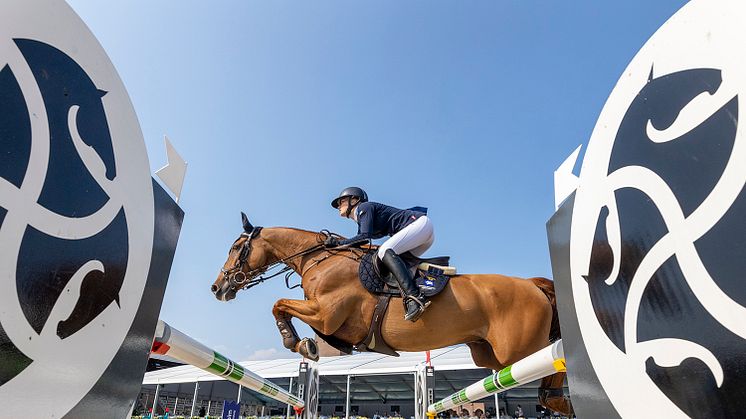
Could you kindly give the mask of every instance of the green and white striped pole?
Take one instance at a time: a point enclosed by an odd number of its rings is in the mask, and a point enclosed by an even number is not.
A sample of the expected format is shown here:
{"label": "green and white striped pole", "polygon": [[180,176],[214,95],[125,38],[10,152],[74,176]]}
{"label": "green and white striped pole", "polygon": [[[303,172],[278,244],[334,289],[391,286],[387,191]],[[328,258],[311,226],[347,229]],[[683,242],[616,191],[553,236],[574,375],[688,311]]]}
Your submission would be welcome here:
{"label": "green and white striped pole", "polygon": [[470,402],[474,402],[493,394],[498,393],[522,385],[558,372],[566,372],[562,341],[560,340],[553,344],[471,385],[439,401],[432,404],[428,407],[427,416],[432,417],[441,412]]}
{"label": "green and white striped pole", "polygon": [[280,402],[293,406],[299,415],[302,411],[305,405],[302,400],[286,391],[275,384],[245,369],[239,364],[229,359],[188,336],[159,319],[153,345],[152,352],[172,357],[182,362],[189,364],[265,395]]}

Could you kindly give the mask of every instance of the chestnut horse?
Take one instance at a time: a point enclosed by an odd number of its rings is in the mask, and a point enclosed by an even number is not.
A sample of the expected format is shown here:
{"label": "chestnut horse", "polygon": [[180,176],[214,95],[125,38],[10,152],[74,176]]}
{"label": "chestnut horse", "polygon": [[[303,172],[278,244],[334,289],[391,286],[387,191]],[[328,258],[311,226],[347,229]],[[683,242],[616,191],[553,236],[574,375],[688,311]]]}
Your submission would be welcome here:
{"label": "chestnut horse", "polygon": [[[325,249],[322,243],[328,234],[278,227],[269,228],[253,227],[243,214],[244,231],[231,247],[228,258],[211,290],[218,300],[225,301],[233,299],[238,291],[258,284],[268,278],[256,278],[275,265],[283,264],[300,276],[305,300],[279,299],[272,309],[285,347],[309,359],[318,360],[318,353],[313,339],[300,339],[291,322],[293,316],[319,332],[353,345],[362,341],[368,334],[377,298],[363,287],[358,278],[360,249]],[[432,305],[415,324],[404,320],[403,304],[391,304],[382,323],[382,336],[391,348],[400,351],[424,351],[465,343],[470,349],[474,363],[480,367],[499,370],[549,345],[550,337],[559,338],[559,326],[555,304],[553,282],[543,278],[524,279],[494,274],[463,274],[452,277],[447,287],[431,299]],[[562,389],[565,373],[558,373],[543,379],[539,397],[545,407],[566,414],[572,412],[569,400],[563,396]]]}

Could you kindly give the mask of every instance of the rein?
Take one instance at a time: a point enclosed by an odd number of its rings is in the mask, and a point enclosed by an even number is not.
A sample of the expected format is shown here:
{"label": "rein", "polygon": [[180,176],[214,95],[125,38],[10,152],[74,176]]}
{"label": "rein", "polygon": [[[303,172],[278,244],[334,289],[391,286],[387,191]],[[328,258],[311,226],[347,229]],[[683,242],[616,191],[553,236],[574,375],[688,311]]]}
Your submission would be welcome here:
{"label": "rein", "polygon": [[[252,269],[245,273],[242,271],[242,267],[247,263],[251,252],[251,243],[252,239],[258,236],[263,227],[256,227],[249,232],[243,232],[239,238],[244,237],[247,239],[242,246],[236,264],[230,269],[220,269],[224,277],[231,285],[231,289],[235,292],[245,289],[251,288],[279,275],[285,273],[285,284],[288,289],[293,289],[301,286],[301,283],[291,286],[289,284],[289,279],[295,271],[287,263],[294,258],[301,257],[325,248],[324,244],[321,243],[271,263]],[[319,260],[314,260],[314,262],[307,270],[312,268],[333,255],[340,253],[334,249],[327,249],[327,254]],[[267,271],[279,265],[283,265],[284,263],[285,267],[270,276],[261,276]],[[322,230],[320,233],[327,237],[334,234],[326,230]],[[346,255],[344,256],[353,259],[358,260],[360,255],[356,259]]]}

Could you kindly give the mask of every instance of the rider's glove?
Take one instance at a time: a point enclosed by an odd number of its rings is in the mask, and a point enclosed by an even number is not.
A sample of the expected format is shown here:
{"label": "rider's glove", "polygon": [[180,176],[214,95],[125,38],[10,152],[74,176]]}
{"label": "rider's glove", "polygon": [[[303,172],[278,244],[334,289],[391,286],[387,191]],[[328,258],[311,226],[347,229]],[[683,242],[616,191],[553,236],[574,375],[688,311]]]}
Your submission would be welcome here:
{"label": "rider's glove", "polygon": [[324,240],[324,246],[328,248],[337,247],[339,244],[339,242],[336,237],[330,236]]}

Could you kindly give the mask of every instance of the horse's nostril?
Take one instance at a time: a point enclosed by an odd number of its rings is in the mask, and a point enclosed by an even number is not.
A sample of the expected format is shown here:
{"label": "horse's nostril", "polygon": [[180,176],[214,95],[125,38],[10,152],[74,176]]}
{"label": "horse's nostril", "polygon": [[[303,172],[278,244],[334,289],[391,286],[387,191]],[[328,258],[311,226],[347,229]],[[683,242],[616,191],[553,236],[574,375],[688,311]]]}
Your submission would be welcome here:
{"label": "horse's nostril", "polygon": [[211,287],[211,291],[214,293],[216,293],[218,290],[218,286],[215,284],[214,283]]}

